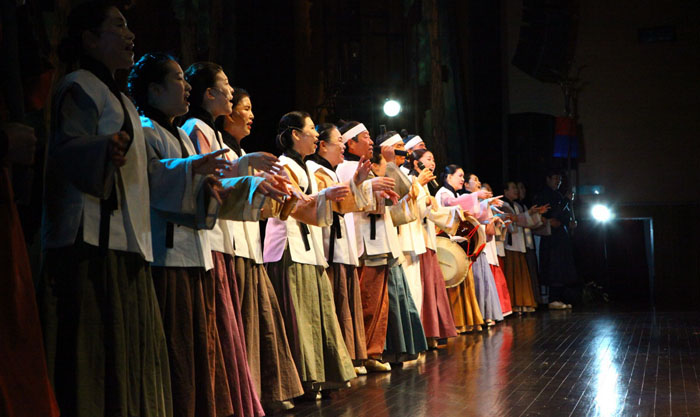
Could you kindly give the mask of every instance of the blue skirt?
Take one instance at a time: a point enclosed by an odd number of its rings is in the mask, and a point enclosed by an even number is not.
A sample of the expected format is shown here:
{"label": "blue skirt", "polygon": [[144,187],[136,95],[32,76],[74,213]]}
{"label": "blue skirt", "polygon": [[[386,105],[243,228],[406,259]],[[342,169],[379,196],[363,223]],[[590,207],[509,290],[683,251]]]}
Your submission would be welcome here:
{"label": "blue skirt", "polygon": [[405,360],[415,359],[418,353],[427,350],[427,343],[419,312],[418,312],[409,290],[404,271],[400,264],[389,268],[388,290],[389,306],[389,314],[384,359],[393,362],[399,362]]}
{"label": "blue skirt", "polygon": [[503,320],[503,315],[493,273],[487,260],[485,252],[482,251],[472,266],[473,270],[476,298],[484,320],[489,319],[499,321]]}

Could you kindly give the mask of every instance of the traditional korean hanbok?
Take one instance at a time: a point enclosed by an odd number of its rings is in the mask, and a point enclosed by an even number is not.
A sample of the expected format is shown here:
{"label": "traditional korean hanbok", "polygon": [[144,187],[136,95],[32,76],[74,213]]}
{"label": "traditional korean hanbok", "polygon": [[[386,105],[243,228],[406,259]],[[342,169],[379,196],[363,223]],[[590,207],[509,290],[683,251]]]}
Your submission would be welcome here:
{"label": "traditional korean hanbok", "polygon": [[[283,312],[287,334],[299,375],[306,390],[315,391],[326,388],[340,388],[356,375],[337,318],[330,281],[325,271],[328,266],[324,253],[322,227],[331,225],[333,220],[332,204],[326,200],[325,190],[318,192],[316,181],[312,179],[300,155],[291,149],[279,158],[295,188],[310,196],[309,202],[289,198],[286,204],[295,204],[288,218],[271,218],[267,221],[263,257]],[[284,206],[280,212],[286,213]]]}
{"label": "traditional korean hanbok", "polygon": [[[264,407],[274,407],[277,403],[288,400],[303,394],[303,389],[290,348],[286,332],[281,308],[264,264],[259,221],[232,221],[231,225],[235,255],[235,269],[246,343],[247,356],[251,374],[258,394]],[[245,150],[240,149],[240,155],[234,153],[233,149],[228,154],[232,161],[246,156]],[[248,168],[248,174],[254,174],[252,168]]]}
{"label": "traditional korean hanbok", "polygon": [[[450,300],[454,321],[458,332],[463,332],[468,331],[475,326],[479,326],[484,324],[484,322],[475,293],[474,278],[472,268],[470,267],[467,275],[461,284],[455,287],[447,289],[448,296]],[[456,193],[449,185],[445,185],[438,190],[435,196],[436,200],[441,207],[459,206],[473,215],[474,205],[479,206],[476,195],[466,194],[457,197]]]}
{"label": "traditional korean hanbok", "polygon": [[[61,80],[54,98],[53,133],[49,141],[46,165],[42,234],[45,257],[38,293],[49,370],[62,415],[91,417],[116,415],[173,416],[167,346],[149,263],[153,261],[150,214],[151,206],[165,213],[196,215],[199,211],[195,191],[186,194],[189,160],[174,160],[164,163],[150,155],[135,106],[117,89],[109,70],[99,62],[85,58],[82,69],[69,74]],[[127,131],[131,139],[127,152],[125,165],[116,169],[109,158],[108,145],[110,137],[120,131]],[[176,188],[163,189],[163,182]]]}
{"label": "traditional korean hanbok", "polygon": [[[361,294],[358,271],[359,262],[354,243],[350,241],[347,225],[343,216],[345,213],[359,211],[375,203],[371,185],[368,181],[357,187],[353,181],[348,181],[352,192],[347,198],[340,202],[333,202],[333,220],[331,226],[323,226],[323,240],[324,252],[329,266],[327,272],[333,291],[336,312],[345,343],[351,358],[359,366],[367,357],[367,352]],[[318,191],[329,187],[340,184],[337,174],[329,162],[320,156],[314,154],[314,158],[306,161],[307,167],[317,183]]]}
{"label": "traditional korean hanbok", "polygon": [[[246,416],[255,416],[264,414],[248,365],[246,345],[234,259],[233,237],[231,215],[235,210],[227,209],[228,216],[221,215],[213,229],[207,232],[213,265],[211,276],[213,280],[212,288],[208,294],[215,298],[215,306],[210,313],[215,317],[214,321],[209,320],[209,334],[219,333],[220,353],[214,353],[213,365],[224,378],[216,378],[217,393],[227,390],[232,398],[235,414]],[[215,130],[212,115],[200,108],[190,108],[191,117],[181,127],[201,154],[228,148],[223,142],[220,132]],[[239,220],[255,220],[259,218],[262,201],[257,201],[246,207],[236,207],[241,210]],[[238,175],[247,173],[247,168],[243,162],[237,164]],[[227,203],[235,205],[240,202],[235,197],[227,199]],[[225,186],[234,178],[221,181]],[[249,218],[243,218],[247,212]],[[223,158],[230,158],[225,153]]]}
{"label": "traditional korean hanbok", "polygon": [[417,199],[417,206],[420,218],[421,233],[425,243],[426,252],[420,255],[420,269],[422,293],[421,298],[421,317],[426,337],[437,338],[444,338],[453,337],[457,335],[444,278],[437,257],[436,225],[450,236],[455,234],[462,218],[460,207],[429,207],[426,203],[430,195],[427,185],[420,188],[420,193]]}
{"label": "traditional korean hanbok", "polygon": [[523,227],[538,222],[539,214],[530,215],[527,211],[523,211],[522,206],[512,202],[507,199],[504,199],[503,211],[512,214],[516,215],[516,220],[509,225],[505,241],[504,273],[508,282],[508,285],[514,310],[519,311],[526,311],[534,309],[537,305],[533,293],[532,284],[525,255],[526,251],[525,236]]}
{"label": "traditional korean hanbok", "polygon": [[494,278],[503,317],[505,317],[512,314],[512,309],[509,291],[507,281],[500,265],[499,260],[497,242],[495,235],[496,231],[493,231],[494,234],[489,233],[490,228],[487,225],[486,230],[487,242],[484,251],[486,253],[486,257]]}
{"label": "traditional korean hanbok", "polygon": [[[539,304],[543,304],[544,302],[541,291],[538,268],[538,261],[534,238],[532,230],[543,225],[542,217],[541,215],[537,217],[533,217],[531,222],[528,222],[528,226],[523,228],[526,250],[526,254],[525,254],[532,285],[535,301]],[[521,212],[526,212],[528,208],[521,199],[520,201],[513,202],[521,206]]]}
{"label": "traditional korean hanbok", "polygon": [[[386,208],[383,199],[378,199],[376,205],[363,212],[347,213],[345,217],[350,234],[354,240],[361,263],[360,278],[365,329],[366,333],[368,357],[393,362],[399,362],[415,358],[417,354],[427,349],[427,343],[420,319],[420,315],[413,301],[401,263],[403,257],[396,230],[396,226],[415,220],[415,203],[407,195],[411,183],[398,171],[398,167],[392,162],[387,165],[387,175],[399,181],[396,191],[404,196],[398,204]],[[335,169],[341,182],[351,180],[357,167],[359,159],[352,154]]]}

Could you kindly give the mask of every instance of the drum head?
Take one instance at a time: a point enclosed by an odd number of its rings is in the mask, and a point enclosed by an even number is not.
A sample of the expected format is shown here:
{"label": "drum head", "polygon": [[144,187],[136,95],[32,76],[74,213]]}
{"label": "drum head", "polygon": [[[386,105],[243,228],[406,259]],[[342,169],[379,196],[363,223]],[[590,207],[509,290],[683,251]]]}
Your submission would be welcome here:
{"label": "drum head", "polygon": [[445,287],[451,288],[461,284],[468,274],[469,263],[466,254],[460,245],[446,237],[437,236],[437,258],[445,280]]}

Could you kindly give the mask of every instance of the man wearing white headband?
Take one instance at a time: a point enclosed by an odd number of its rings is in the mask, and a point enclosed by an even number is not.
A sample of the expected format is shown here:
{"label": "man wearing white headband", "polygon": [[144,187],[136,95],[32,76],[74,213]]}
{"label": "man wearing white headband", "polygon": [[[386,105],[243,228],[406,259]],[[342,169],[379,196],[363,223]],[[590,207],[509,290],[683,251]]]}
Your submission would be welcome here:
{"label": "man wearing white headband", "polygon": [[345,153],[346,159],[351,158],[348,160],[359,160],[362,155],[369,159],[372,157],[372,152],[373,142],[367,129],[364,124],[357,122],[349,122],[340,127],[340,129],[342,142],[346,147]]}
{"label": "man wearing white headband", "polygon": [[[427,148],[422,138],[418,135],[407,135],[403,140],[405,147],[406,151],[411,152],[420,149],[427,149]],[[404,164],[399,167],[404,174],[409,175],[410,167]]]}

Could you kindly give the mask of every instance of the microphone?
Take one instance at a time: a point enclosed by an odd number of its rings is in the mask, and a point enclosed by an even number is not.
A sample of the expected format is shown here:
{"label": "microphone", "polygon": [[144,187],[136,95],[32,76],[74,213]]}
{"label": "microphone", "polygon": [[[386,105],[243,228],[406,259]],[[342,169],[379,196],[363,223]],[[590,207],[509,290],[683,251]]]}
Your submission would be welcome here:
{"label": "microphone", "polygon": [[[430,181],[431,185],[435,188],[439,188],[439,185],[434,179]],[[422,170],[426,169],[425,168],[424,164],[420,161],[417,161],[417,163],[418,167]]]}

